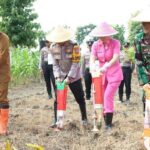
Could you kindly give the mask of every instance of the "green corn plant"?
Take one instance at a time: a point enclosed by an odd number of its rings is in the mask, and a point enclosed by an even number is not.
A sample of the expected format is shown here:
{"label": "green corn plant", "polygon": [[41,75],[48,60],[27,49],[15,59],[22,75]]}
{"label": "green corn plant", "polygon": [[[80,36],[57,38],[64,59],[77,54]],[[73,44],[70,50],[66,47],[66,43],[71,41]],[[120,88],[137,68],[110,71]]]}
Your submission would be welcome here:
{"label": "green corn plant", "polygon": [[17,48],[11,51],[11,74],[12,82],[25,81],[30,80],[28,79],[33,79],[33,78],[35,79],[39,77],[39,72],[38,68],[39,62],[39,53],[38,51],[36,52],[31,51],[25,48]]}

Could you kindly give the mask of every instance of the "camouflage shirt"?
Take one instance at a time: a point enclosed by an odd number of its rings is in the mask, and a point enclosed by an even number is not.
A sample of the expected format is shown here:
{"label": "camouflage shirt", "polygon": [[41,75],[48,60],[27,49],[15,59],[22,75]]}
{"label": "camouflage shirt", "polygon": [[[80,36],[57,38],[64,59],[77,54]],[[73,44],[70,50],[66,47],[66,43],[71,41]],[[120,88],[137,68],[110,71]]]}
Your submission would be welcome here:
{"label": "camouflage shirt", "polygon": [[150,83],[150,35],[147,35],[143,33],[139,33],[136,37],[135,42],[135,57],[136,61],[138,78],[140,85],[144,85],[145,84]]}

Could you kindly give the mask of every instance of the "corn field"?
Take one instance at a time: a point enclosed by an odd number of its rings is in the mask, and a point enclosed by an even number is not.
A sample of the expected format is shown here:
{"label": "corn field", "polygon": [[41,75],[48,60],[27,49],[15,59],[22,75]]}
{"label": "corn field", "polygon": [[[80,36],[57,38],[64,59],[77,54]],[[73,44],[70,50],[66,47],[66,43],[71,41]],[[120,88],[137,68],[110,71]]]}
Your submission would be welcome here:
{"label": "corn field", "polygon": [[12,83],[23,83],[28,81],[34,79],[34,80],[39,78],[39,71],[38,67],[39,63],[39,53],[38,51],[34,52],[26,48],[16,48],[11,51],[11,75]]}

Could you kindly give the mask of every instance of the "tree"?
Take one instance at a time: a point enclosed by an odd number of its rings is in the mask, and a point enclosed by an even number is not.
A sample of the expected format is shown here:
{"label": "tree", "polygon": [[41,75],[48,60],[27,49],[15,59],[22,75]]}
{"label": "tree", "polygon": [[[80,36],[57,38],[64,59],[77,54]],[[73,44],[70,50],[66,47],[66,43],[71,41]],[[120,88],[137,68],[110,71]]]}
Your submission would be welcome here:
{"label": "tree", "polygon": [[38,15],[35,13],[34,12],[32,7],[35,0],[0,0],[0,16],[2,19],[2,21],[0,23],[0,28],[3,32],[7,33],[10,38],[10,40],[12,44],[12,46],[16,46],[15,47],[19,45],[20,46],[32,47],[36,46],[36,39],[43,34],[40,30],[40,25],[34,21],[37,19]]}
{"label": "tree", "polygon": [[134,22],[133,23],[132,18],[136,16],[139,12],[135,12],[137,13],[132,14],[130,19],[128,25],[129,34],[128,39],[131,44],[135,43],[134,42],[135,37],[138,33],[142,31],[142,26],[140,22]]}
{"label": "tree", "polygon": [[125,31],[125,27],[122,25],[115,25],[113,26],[118,32],[118,34],[114,35],[113,38],[117,39],[121,42],[121,46],[123,46],[125,43],[125,36],[124,38]]}
{"label": "tree", "polygon": [[87,25],[83,26],[77,28],[76,37],[77,42],[80,44],[82,43],[84,39],[96,26],[92,24]]}

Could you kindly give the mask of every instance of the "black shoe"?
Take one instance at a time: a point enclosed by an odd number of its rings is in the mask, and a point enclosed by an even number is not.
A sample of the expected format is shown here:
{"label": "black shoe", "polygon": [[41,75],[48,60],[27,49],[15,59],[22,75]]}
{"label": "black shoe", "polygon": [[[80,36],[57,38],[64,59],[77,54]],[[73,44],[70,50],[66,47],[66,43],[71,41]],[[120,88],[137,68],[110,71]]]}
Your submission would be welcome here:
{"label": "black shoe", "polygon": [[57,126],[56,122],[55,121],[49,126],[52,128],[56,128]]}
{"label": "black shoe", "polygon": [[105,127],[105,130],[111,130],[112,129],[112,125],[109,125]]}
{"label": "black shoe", "polygon": [[53,98],[51,94],[49,94],[48,97],[49,100]]}
{"label": "black shoe", "polygon": [[86,100],[90,100],[92,98],[88,97],[87,96]]}
{"label": "black shoe", "polygon": [[87,126],[88,124],[88,120],[82,120],[82,124],[83,126]]}
{"label": "black shoe", "polygon": [[124,102],[122,99],[118,100],[122,103]]}
{"label": "black shoe", "polygon": [[126,97],[126,101],[130,101],[130,96],[127,95]]}

